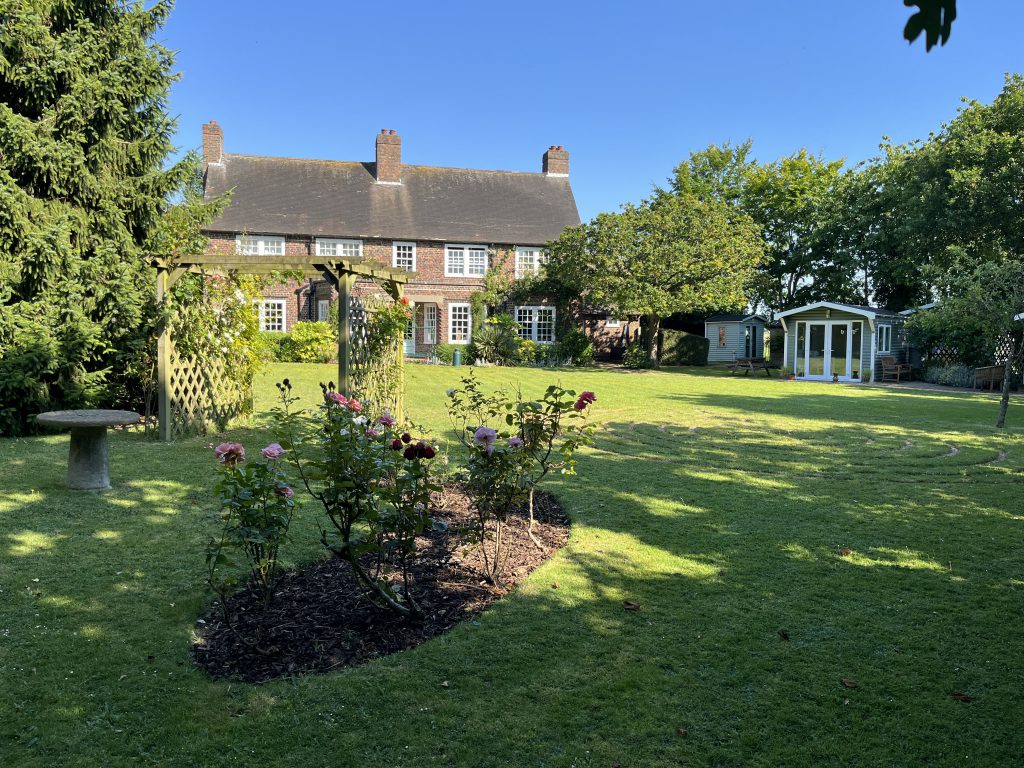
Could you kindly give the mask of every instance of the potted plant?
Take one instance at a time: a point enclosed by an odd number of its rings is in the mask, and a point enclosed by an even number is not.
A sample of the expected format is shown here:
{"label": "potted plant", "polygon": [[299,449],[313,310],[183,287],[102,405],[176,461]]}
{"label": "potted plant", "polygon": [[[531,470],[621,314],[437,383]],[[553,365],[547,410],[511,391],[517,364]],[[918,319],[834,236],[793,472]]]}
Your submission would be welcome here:
{"label": "potted plant", "polygon": [[839,375],[837,374],[833,374],[833,383],[839,383]]}
{"label": "potted plant", "polygon": [[781,369],[781,375],[791,381],[795,380],[795,376],[788,366],[783,366]]}

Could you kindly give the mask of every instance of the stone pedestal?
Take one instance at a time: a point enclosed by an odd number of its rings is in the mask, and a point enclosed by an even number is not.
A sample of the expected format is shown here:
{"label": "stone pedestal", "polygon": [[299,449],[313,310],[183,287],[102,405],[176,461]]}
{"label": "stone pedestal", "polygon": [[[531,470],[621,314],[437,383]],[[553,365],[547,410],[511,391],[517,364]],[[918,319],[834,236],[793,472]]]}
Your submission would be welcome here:
{"label": "stone pedestal", "polygon": [[107,438],[106,426],[92,428],[76,428],[71,430],[67,480],[68,488],[75,490],[106,490],[110,488]]}

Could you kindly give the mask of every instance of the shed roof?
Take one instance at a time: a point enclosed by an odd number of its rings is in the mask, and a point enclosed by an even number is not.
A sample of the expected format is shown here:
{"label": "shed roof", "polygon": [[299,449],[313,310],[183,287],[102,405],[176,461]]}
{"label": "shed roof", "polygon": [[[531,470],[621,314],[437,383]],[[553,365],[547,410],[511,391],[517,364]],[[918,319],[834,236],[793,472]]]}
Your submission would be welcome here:
{"label": "shed roof", "polygon": [[741,322],[749,320],[759,320],[763,322],[767,322],[765,318],[757,314],[723,313],[710,316],[706,319],[706,322]]}
{"label": "shed roof", "polygon": [[558,237],[565,228],[581,223],[568,177],[538,173],[480,170],[401,165],[401,184],[376,183],[374,163],[332,161],[225,154],[222,162],[207,166],[206,193],[209,198],[234,190],[229,206],[206,231],[272,234],[540,245]]}
{"label": "shed roof", "polygon": [[834,309],[864,316],[873,319],[877,317],[900,317],[899,313],[883,308],[824,301],[820,301],[799,307],[775,313],[774,318],[779,319],[814,309]]}

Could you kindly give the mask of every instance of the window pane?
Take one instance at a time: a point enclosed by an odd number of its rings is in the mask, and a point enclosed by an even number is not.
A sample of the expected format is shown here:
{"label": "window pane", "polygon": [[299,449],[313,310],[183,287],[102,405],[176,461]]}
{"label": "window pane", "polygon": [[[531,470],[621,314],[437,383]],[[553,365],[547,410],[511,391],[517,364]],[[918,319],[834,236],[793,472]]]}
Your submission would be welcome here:
{"label": "window pane", "polygon": [[446,272],[455,275],[462,275],[465,271],[464,261],[465,257],[464,249],[460,248],[449,248],[446,253]]}
{"label": "window pane", "polygon": [[526,307],[518,307],[516,310],[516,320],[521,326],[517,334],[523,339],[533,339],[533,313],[532,308]]}
{"label": "window pane", "polygon": [[486,251],[483,249],[470,249],[468,253],[468,274],[473,275],[484,275],[486,272]]}
{"label": "window pane", "polygon": [[469,305],[462,304],[458,305],[449,305],[449,338],[452,343],[464,343],[469,341],[471,329],[471,324],[470,309]]}
{"label": "window pane", "polygon": [[554,342],[554,309],[550,307],[541,307],[536,309],[536,341],[541,342]]}

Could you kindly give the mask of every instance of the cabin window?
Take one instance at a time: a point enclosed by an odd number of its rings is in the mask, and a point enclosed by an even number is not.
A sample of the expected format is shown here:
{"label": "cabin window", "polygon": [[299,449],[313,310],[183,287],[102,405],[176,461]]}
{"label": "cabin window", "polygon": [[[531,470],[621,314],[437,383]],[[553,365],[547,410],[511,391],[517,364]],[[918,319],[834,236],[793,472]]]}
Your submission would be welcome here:
{"label": "cabin window", "polygon": [[618,328],[621,326],[621,322],[619,318],[615,318],[611,316],[607,316],[605,319],[605,328]]}
{"label": "cabin window", "polygon": [[447,245],[445,257],[445,276],[464,277],[483,277],[487,270],[487,250],[485,246],[462,245]]}
{"label": "cabin window", "polygon": [[284,332],[286,328],[285,314],[286,300],[270,299],[272,300],[262,300],[257,302],[259,323],[259,329],[262,331],[277,332]]}
{"label": "cabin window", "polygon": [[416,267],[416,245],[412,242],[395,242],[393,245],[393,265],[395,268],[404,269],[408,271],[415,271]]}
{"label": "cabin window", "polygon": [[884,354],[890,353],[892,348],[892,327],[889,325],[879,325],[877,332],[877,344],[879,353]]}
{"label": "cabin window", "polygon": [[555,308],[543,306],[521,306],[516,308],[516,320],[520,325],[519,336],[524,339],[534,341],[538,343],[551,343],[555,341],[554,327],[555,315]]}
{"label": "cabin window", "polygon": [[547,256],[544,250],[536,248],[528,248],[520,247],[516,249],[516,265],[515,274],[516,278],[535,275],[539,273],[540,267],[547,261]]}
{"label": "cabin window", "polygon": [[317,301],[317,320],[321,322],[325,322],[329,320],[330,300],[326,299],[321,299]]}
{"label": "cabin window", "polygon": [[470,304],[466,303],[448,304],[449,322],[449,343],[458,344],[466,344],[470,341],[472,325]]}

